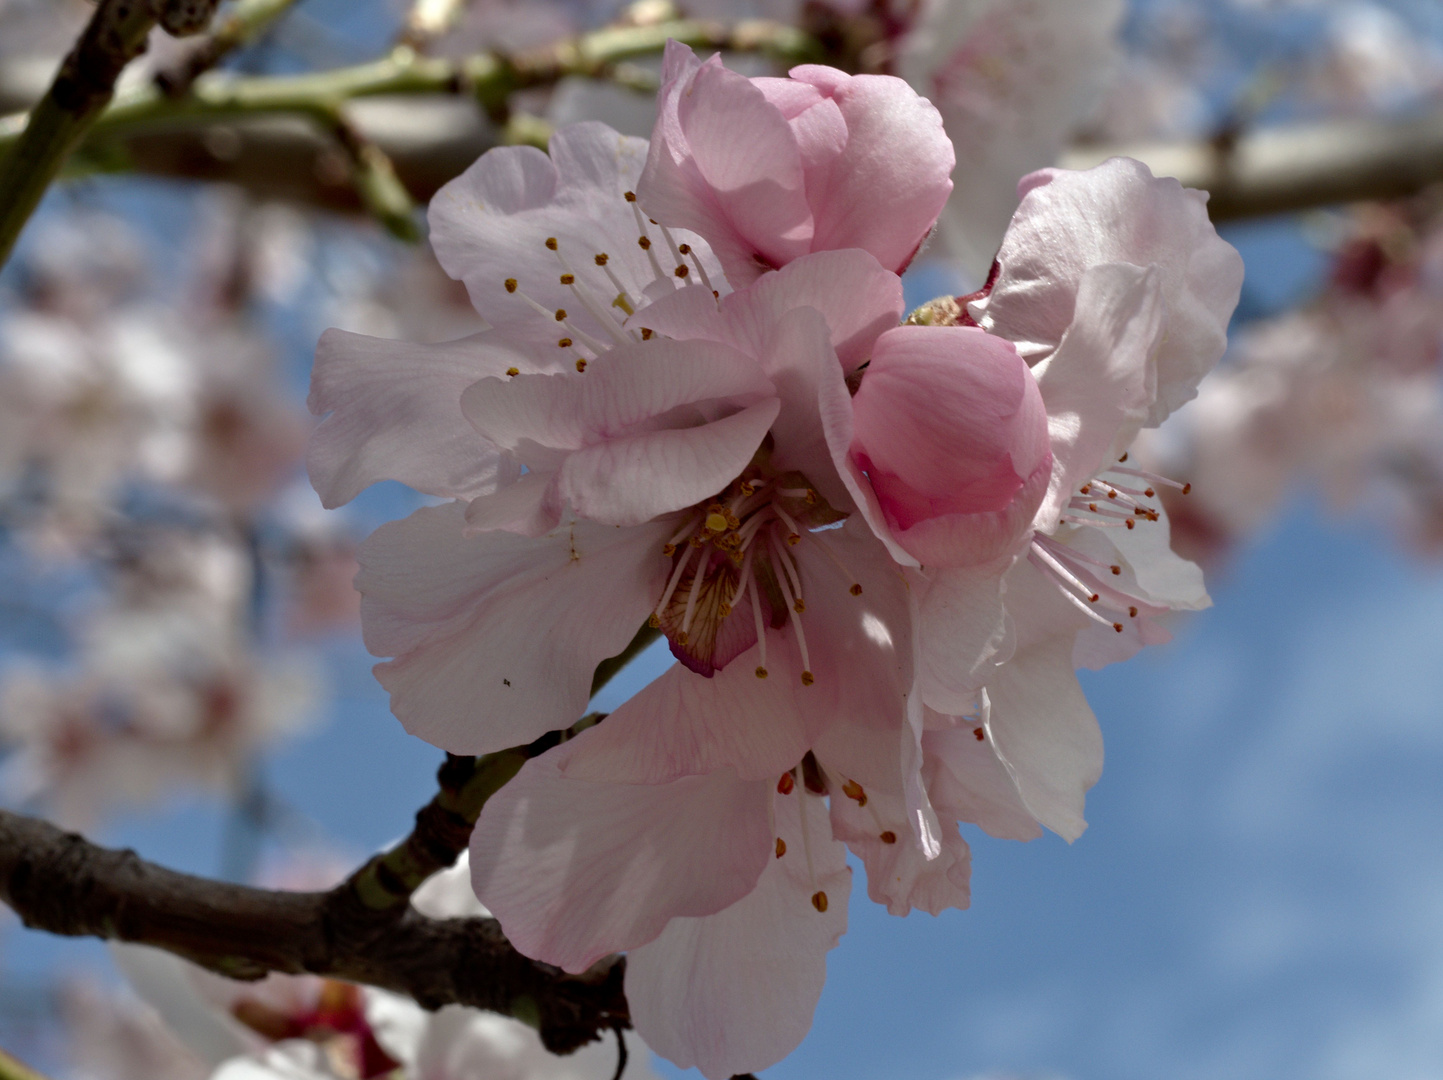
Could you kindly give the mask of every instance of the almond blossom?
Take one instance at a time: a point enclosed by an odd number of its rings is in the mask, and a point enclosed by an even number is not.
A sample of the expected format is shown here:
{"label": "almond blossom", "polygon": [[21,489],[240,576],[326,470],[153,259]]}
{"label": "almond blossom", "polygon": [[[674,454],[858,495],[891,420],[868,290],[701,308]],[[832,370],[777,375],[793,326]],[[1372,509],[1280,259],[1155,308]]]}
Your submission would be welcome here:
{"label": "almond blossom", "polygon": [[[1074,662],[1098,667],[1168,637],[1154,619],[1168,610],[1207,606],[1199,571],[1172,553],[1156,488],[1173,482],[1127,465],[1127,448],[1144,425],[1158,423],[1189,398],[1226,347],[1225,329],[1241,284],[1241,260],[1207,222],[1203,195],[1152,175],[1138,162],[1117,158],[1085,173],[1046,170],[1022,180],[1022,198],[987,288],[946,319],[971,325],[899,328],[881,336],[874,351],[882,379],[825,414],[840,470],[868,521],[900,563],[916,566],[918,693],[929,711],[912,719],[920,748],[926,729],[956,725],[943,717],[975,714],[1035,819],[1070,839],[1082,832],[1081,797],[1101,772],[1101,739],[1073,673]],[[975,446],[979,430],[996,446],[1010,446],[1011,470],[971,475],[966,503],[926,497],[952,440]],[[1030,392],[1007,391],[998,373],[986,430],[960,408],[955,419],[920,424],[916,402],[974,399],[976,374],[960,374],[963,363],[974,371],[1023,372]],[[891,355],[930,350],[957,358],[955,365],[893,361]],[[1038,462],[1046,465],[1046,492],[1027,492]],[[1045,412],[1046,454],[1041,447],[1032,392]]]}
{"label": "almond blossom", "polygon": [[658,119],[638,194],[659,222],[696,231],[708,239],[734,287],[744,286],[762,274],[810,252],[847,248],[866,249],[887,269],[901,273],[929,233],[950,192],[955,156],[936,109],[897,77],[873,75],[851,76],[820,64],[793,67],[788,78],[746,78],[723,67],[718,56],[701,63],[687,47],[671,41],[666,51]]}

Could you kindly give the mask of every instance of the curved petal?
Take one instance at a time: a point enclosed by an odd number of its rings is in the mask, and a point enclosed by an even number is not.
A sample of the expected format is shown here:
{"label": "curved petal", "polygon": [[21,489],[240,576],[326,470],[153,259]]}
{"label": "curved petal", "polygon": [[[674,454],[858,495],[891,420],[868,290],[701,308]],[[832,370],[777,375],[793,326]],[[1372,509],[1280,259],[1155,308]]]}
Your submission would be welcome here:
{"label": "curved petal", "polygon": [[488,800],[471,839],[471,863],[475,892],[499,920],[509,940],[522,953],[572,972],[582,972],[607,954],[649,943],[675,918],[711,915],[749,894],[768,865],[773,843],[769,820],[772,781],[740,782],[730,770],[653,785],[631,785],[568,779],[559,773],[554,751],[527,763],[514,779]]}
{"label": "curved petal", "polygon": [[647,213],[663,223],[693,230],[708,239],[734,288],[744,287],[765,272],[808,252],[813,231],[811,211],[807,203],[801,155],[796,138],[785,118],[748,79],[724,68],[718,56],[700,65],[688,47],[669,41],[666,52],[658,118],[638,193]]}
{"label": "curved petal", "polygon": [[[778,670],[765,680],[755,677],[759,654],[754,646],[709,678],[676,664],[613,712],[584,743],[578,739],[558,749],[558,770],[567,778],[653,784],[732,766],[743,779],[774,780],[797,763],[810,746],[796,697],[807,689]],[[787,645],[781,632],[769,629],[769,659],[785,653]]]}
{"label": "curved petal", "polygon": [[848,134],[844,148],[822,168],[807,170],[807,196],[816,220],[811,250],[861,248],[873,254],[886,269],[901,273],[928,234],[952,191],[951,174],[957,159],[937,108],[900,79],[885,75],[841,76],[835,70],[808,65],[791,69],[791,78],[816,84],[836,103]]}
{"label": "curved petal", "polygon": [[392,709],[408,731],[453,753],[481,754],[528,742],[549,731],[566,727],[584,712],[595,665],[625,648],[665,585],[665,562],[658,554],[673,523],[661,522],[626,530],[579,521],[565,524],[538,540],[500,532],[467,535],[461,504],[421,509],[406,519],[380,527],[361,547],[357,587],[363,594],[362,617],[366,646],[375,655],[397,658],[375,667],[377,678],[390,693]]}
{"label": "curved petal", "polygon": [[1077,301],[1081,280],[1090,266],[1118,262],[1157,267],[1169,331],[1156,355],[1156,397],[1146,422],[1153,426],[1196,393],[1197,382],[1214,366],[1226,348],[1226,327],[1239,296],[1244,271],[1236,249],[1218,237],[1206,214],[1206,193],[1184,188],[1173,178],[1154,178],[1145,165],[1132,159],[1115,158],[1087,171],[1044,170],[1022,180],[1023,197],[998,255],[1001,270],[987,302],[984,326],[1017,342],[1025,357],[1040,357],[1056,346],[1081,308]]}
{"label": "curved petal", "polygon": [[866,867],[869,899],[886,906],[890,915],[905,916],[914,908],[936,915],[949,908],[966,909],[970,904],[970,850],[958,831],[955,820],[942,823],[940,830],[941,853],[929,860],[912,839],[903,798],[870,791],[864,792],[865,804],[834,789],[830,801],[833,835],[844,842]]}
{"label": "curved petal", "polygon": [[1168,329],[1160,274],[1154,269],[1114,263],[1088,268],[1077,287],[1077,314],[1054,352],[1033,369],[1046,409],[1054,464],[1049,489],[1033,527],[1051,533],[1075,490],[1127,449],[1146,419],[1156,394],[1156,374],[1153,361]]}
{"label": "curved petal", "polygon": [[1007,660],[1013,646],[1012,631],[1003,602],[1003,568],[952,568],[935,571],[925,583],[916,579],[919,598],[918,655],[918,690],[925,705],[943,714],[962,715],[972,710],[978,689],[987,682],[997,664]]}
{"label": "curved petal", "polygon": [[[532,147],[502,147],[491,150],[436,194],[429,209],[430,241],[446,273],[464,282],[474,306],[488,323],[523,341],[540,355],[557,356],[556,368],[572,363],[557,347],[558,327],[554,320],[538,315],[525,298],[529,298],[546,310],[566,309],[574,326],[598,340],[610,341],[626,311],[612,307],[619,283],[638,307],[648,286],[660,282],[668,291],[675,285],[669,253],[661,264],[638,245],[639,225],[627,192],[635,192],[647,151],[646,140],[623,136],[601,123],[587,122],[562,127],[552,136],[549,156]],[[705,243],[690,233],[676,234],[675,239],[690,244],[710,270],[720,270]],[[560,281],[568,269],[575,277],[574,287]],[[515,293],[503,287],[510,278],[520,285]],[[725,288],[725,280],[716,272],[713,285]],[[660,247],[662,240],[653,227],[652,241]],[[582,302],[582,290],[593,303]]]}
{"label": "curved petal", "polygon": [[[737,903],[707,918],[675,918],[652,944],[632,950],[627,959],[626,992],[637,1031],[653,1049],[682,1068],[695,1066],[710,1080],[765,1069],[790,1053],[808,1033],[825,978],[826,956],[845,932],[851,872],[845,865],[845,846],[830,837],[824,806],[798,786],[792,795],[775,797],[776,833],[786,852],[778,859],[768,850],[768,864],[753,890]],[[812,899],[819,894],[826,896],[825,911],[819,911]]]}
{"label": "curved petal", "polygon": [[[1024,803],[1010,774],[997,755],[983,728],[964,722],[960,727],[930,728],[923,733],[924,777],[929,795],[938,813],[954,820],[974,823],[996,838],[1026,841],[1042,836],[1042,830]],[[976,731],[982,731],[983,739],[976,738]]]}
{"label": "curved petal", "polygon": [[1085,793],[1101,775],[1103,756],[1101,733],[1078,683],[1072,664],[1072,634],[1061,634],[1020,652],[999,668],[987,688],[992,708],[984,730],[1012,777],[1025,805],[1036,820],[1071,842],[1087,828],[1083,814]]}
{"label": "curved petal", "polygon": [[307,407],[316,415],[328,414],[313,434],[306,459],[310,479],[327,509],[345,504],[370,484],[393,479],[430,495],[468,498],[491,491],[513,479],[519,471],[495,445],[479,437],[460,412],[461,393],[479,379],[504,373],[509,368],[534,369],[532,362],[493,331],[437,346],[378,339],[330,328],[319,338]]}

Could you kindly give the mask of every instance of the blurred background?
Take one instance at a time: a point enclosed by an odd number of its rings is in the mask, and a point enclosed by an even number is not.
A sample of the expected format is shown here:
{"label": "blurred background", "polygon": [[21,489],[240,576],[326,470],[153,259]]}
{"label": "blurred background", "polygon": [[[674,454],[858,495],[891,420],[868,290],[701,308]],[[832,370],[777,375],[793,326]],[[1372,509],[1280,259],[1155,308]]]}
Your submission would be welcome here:
{"label": "blurred background", "polygon": [[[1443,111],[1443,6],[1435,0],[978,0],[915,4],[702,0],[680,12],[722,21],[763,17],[800,27],[848,68],[902,73],[940,105],[959,150],[958,199],[906,281],[911,304],[977,287],[1006,220],[1017,175],[1054,160],[1085,166],[1120,146],[1215,192],[1218,225],[1248,266],[1227,358],[1188,405],[1138,451],[1194,490],[1169,504],[1177,547],[1207,568],[1215,608],[1175,624],[1175,642],[1082,680],[1105,733],[1108,760],[1081,840],[1008,844],[964,826],[974,864],[972,910],[895,920],[855,890],[847,937],[834,953],[812,1035],[767,1078],[1139,1080],[1240,1077],[1420,1080],[1443,1077]],[[383,484],[341,511],[323,511],[305,478],[306,390],[314,341],[326,326],[427,342],[465,336],[481,324],[427,251],[417,203],[491,144],[542,140],[553,125],[591,116],[646,135],[657,62],[644,54],[584,77],[568,74],[481,104],[466,95],[377,96],[345,106],[331,132],[284,115],[100,128],[47,197],[0,276],[0,801],[182,870],[279,886],[322,887],[404,832],[432,791],[441,752],[406,735],[390,714],[360,638],[354,551],[370,530],[421,505],[408,489]],[[221,11],[248,19],[215,79],[349,68],[405,47],[437,58],[530,53],[607,23],[646,28],[678,14],[665,0],[436,3],[432,0],[239,0]],[[0,908],[0,1045],[60,1080],[199,1080],[211,1072],[127,986],[103,944],[31,934]],[[90,12],[82,0],[0,0],[0,114],[33,102]],[[128,74],[122,95],[194,76],[193,52],[160,37]],[[663,642],[608,687],[596,707],[612,707],[669,663]],[[357,141],[384,150],[378,176],[345,154]],[[775,68],[775,58],[741,51],[728,61],[752,74]]]}

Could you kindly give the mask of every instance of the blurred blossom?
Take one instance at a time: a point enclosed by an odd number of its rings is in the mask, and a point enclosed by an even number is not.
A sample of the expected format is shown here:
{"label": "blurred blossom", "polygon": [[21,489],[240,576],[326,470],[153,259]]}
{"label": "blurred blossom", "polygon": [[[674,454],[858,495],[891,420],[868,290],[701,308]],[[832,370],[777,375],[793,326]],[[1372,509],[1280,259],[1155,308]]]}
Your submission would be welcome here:
{"label": "blurred blossom", "polygon": [[120,993],[104,988],[91,977],[68,982],[62,989],[61,1012],[66,1029],[71,1080],[201,1080],[209,1074],[206,1063],[175,1037],[153,1008],[128,993]]}

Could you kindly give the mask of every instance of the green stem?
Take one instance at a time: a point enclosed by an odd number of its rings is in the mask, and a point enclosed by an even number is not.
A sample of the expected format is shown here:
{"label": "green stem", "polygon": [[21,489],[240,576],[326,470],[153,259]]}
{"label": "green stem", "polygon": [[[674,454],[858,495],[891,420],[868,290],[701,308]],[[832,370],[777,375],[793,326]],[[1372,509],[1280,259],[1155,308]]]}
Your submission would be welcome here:
{"label": "green stem", "polygon": [[0,1080],[48,1080],[43,1075],[29,1067],[3,1050],[0,1050]]}

